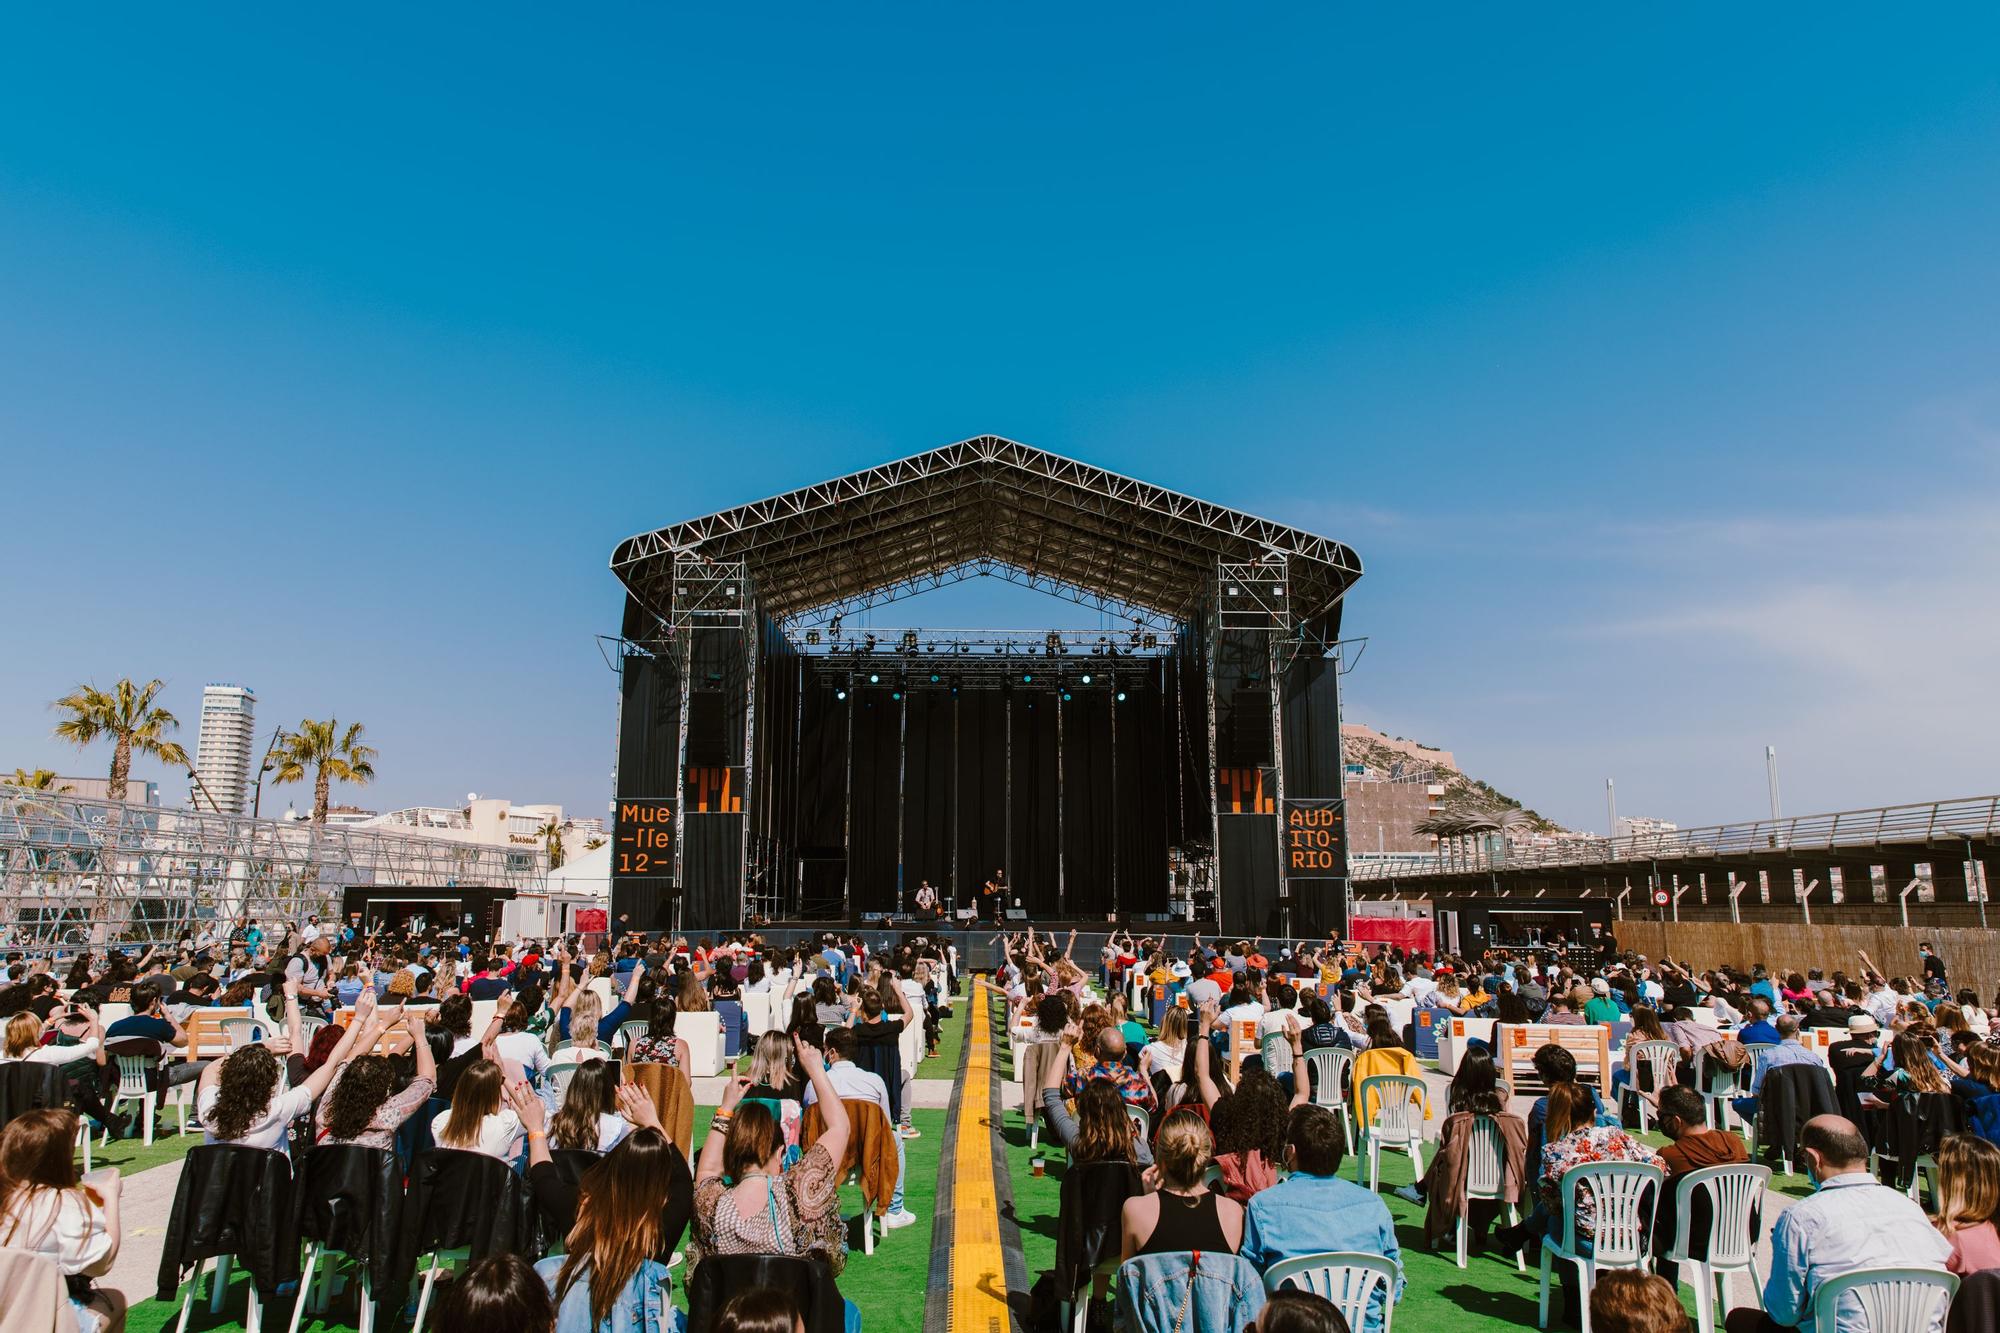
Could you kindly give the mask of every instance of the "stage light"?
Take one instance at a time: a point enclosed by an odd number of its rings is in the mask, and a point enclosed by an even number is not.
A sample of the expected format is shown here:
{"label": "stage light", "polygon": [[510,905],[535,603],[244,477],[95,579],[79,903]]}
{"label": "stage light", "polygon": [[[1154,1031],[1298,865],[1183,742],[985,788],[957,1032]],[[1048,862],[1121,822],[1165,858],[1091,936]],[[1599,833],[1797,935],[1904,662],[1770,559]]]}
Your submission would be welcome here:
{"label": "stage light", "polygon": [[873,652],[876,646],[876,638],[871,632],[865,636],[865,650],[869,652]]}
{"label": "stage light", "polygon": [[1158,645],[1158,640],[1156,635],[1151,633],[1144,634],[1143,643],[1145,648],[1150,651],[1156,649]]}
{"label": "stage light", "polygon": [[817,646],[821,641],[821,635],[819,629],[809,629],[806,633],[805,640],[808,645]]}
{"label": "stage light", "polygon": [[902,651],[906,653],[913,653],[917,650],[919,639],[916,630],[906,630],[903,634],[901,640]]}
{"label": "stage light", "polygon": [[836,691],[836,700],[845,700],[847,697],[847,690],[844,688],[838,688]]}
{"label": "stage light", "polygon": [[1092,674],[1086,673],[1081,676],[1081,683],[1085,685],[1091,684],[1092,680]]}
{"label": "stage light", "polygon": [[903,697],[900,690],[892,690],[891,701],[900,701]]}
{"label": "stage light", "polygon": [[1062,700],[1066,702],[1071,700],[1072,696],[1068,690],[1064,690],[1061,696]]}
{"label": "stage light", "polygon": [[1127,696],[1125,691],[1118,690],[1115,697],[1117,701],[1125,701]]}
{"label": "stage light", "polygon": [[1031,673],[1024,673],[1022,677],[1022,683],[1027,684],[1032,683],[1033,677]]}
{"label": "stage light", "polygon": [[930,683],[934,685],[940,683],[941,677],[939,674],[933,673],[929,676]]}
{"label": "stage light", "polygon": [[868,680],[871,685],[880,683],[880,678],[879,674],[870,673]]}

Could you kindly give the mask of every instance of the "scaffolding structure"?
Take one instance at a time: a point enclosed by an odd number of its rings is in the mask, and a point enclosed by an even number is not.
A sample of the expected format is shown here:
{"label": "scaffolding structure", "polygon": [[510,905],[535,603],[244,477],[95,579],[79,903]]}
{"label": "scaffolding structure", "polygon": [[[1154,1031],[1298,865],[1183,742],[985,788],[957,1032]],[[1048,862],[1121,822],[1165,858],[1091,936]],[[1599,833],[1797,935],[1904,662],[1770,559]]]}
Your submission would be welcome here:
{"label": "scaffolding structure", "polygon": [[166,942],[226,927],[239,916],[296,923],[310,913],[335,915],[344,889],[372,885],[448,890],[475,885],[537,892],[546,886],[547,858],[542,849],[503,847],[364,829],[182,810],[0,786],[0,937],[10,949],[95,948],[124,943]]}

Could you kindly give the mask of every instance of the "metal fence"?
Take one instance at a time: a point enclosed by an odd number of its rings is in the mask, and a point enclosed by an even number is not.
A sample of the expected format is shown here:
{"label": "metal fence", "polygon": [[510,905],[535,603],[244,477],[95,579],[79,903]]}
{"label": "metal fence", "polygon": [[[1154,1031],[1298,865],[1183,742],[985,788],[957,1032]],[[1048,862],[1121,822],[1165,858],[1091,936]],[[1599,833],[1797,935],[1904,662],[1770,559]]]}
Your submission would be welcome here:
{"label": "metal fence", "polygon": [[361,884],[436,889],[481,885],[536,891],[546,885],[547,857],[541,849],[499,847],[374,830],[178,810],[0,786],[0,937],[10,947],[93,946],[171,939],[247,913],[260,920],[300,921],[307,913],[336,913],[343,890]]}
{"label": "metal fence", "polygon": [[1901,844],[1937,845],[1955,840],[1988,841],[2000,834],[2000,796],[1985,796],[1605,838],[1583,838],[1548,844],[1515,846],[1491,838],[1482,845],[1442,848],[1436,854],[1356,860],[1351,870],[1354,881],[1377,880],[1432,874],[1570,868],[1667,859],[1716,858],[1779,851],[1801,852],[1863,849]]}

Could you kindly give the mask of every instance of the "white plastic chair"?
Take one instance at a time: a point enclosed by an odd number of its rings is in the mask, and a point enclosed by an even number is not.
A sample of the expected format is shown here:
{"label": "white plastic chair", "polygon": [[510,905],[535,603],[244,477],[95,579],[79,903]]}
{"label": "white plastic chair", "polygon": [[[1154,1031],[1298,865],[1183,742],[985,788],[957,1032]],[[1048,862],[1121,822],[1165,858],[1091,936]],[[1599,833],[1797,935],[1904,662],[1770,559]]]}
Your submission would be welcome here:
{"label": "white plastic chair", "polygon": [[1730,1103],[1733,1098],[1747,1094],[1749,1082],[1754,1066],[1746,1065],[1742,1070],[1734,1070],[1712,1062],[1709,1054],[1712,1046],[1697,1049],[1695,1056],[1697,1085],[1708,1113],[1707,1118],[1710,1127],[1720,1131],[1727,1131],[1734,1111]]}
{"label": "white plastic chair", "polygon": [[1649,1082],[1653,1096],[1674,1082],[1675,1072],[1680,1056],[1679,1046],[1670,1041],[1650,1040],[1636,1043],[1632,1046],[1633,1078],[1627,1086],[1637,1102],[1640,1128],[1643,1133],[1654,1127],[1655,1105],[1640,1089],[1641,1081]]}
{"label": "white plastic chair", "polygon": [[[1712,1333],[1720,1319],[1728,1314],[1728,1277],[1739,1272],[1748,1276],[1754,1300],[1761,1309],[1761,1294],[1754,1269],[1755,1242],[1751,1229],[1753,1215],[1757,1215],[1771,1172],[1767,1167],[1748,1163],[1697,1169],[1682,1177],[1676,1187],[1676,1232],[1667,1256],[1678,1266],[1679,1280],[1694,1290],[1699,1333]],[[1706,1194],[1711,1209],[1704,1259],[1690,1259],[1693,1200],[1698,1190]]]}
{"label": "white plastic chair", "polygon": [[[1561,1177],[1558,1196],[1562,1206],[1560,1228],[1542,1241],[1538,1299],[1538,1328],[1548,1328],[1550,1280],[1554,1260],[1563,1259],[1576,1267],[1579,1277],[1579,1300],[1582,1310],[1582,1333],[1590,1333],[1589,1297],[1598,1269],[1648,1270],[1650,1262],[1650,1220],[1641,1206],[1649,1190],[1657,1204],[1665,1175],[1659,1166],[1639,1162],[1595,1162],[1569,1168]],[[1583,1253],[1576,1209],[1578,1189],[1588,1189],[1593,1201],[1595,1221],[1591,1251]]]}
{"label": "white plastic chair", "polygon": [[[1421,1152],[1424,1079],[1403,1075],[1381,1075],[1365,1079],[1357,1091],[1361,1112],[1360,1137],[1362,1150],[1356,1157],[1357,1183],[1361,1181],[1365,1163],[1369,1189],[1379,1189],[1380,1154],[1383,1148],[1406,1151],[1414,1163],[1416,1178],[1421,1179],[1424,1170]],[[1366,1114],[1370,1106],[1375,1107],[1372,1121]]]}
{"label": "white plastic chair", "polygon": [[629,1051],[633,1038],[647,1035],[651,1026],[649,1020],[632,1020],[620,1024],[613,1036],[612,1043],[613,1050]]}
{"label": "white plastic chair", "polygon": [[1282,1028],[1265,1035],[1260,1042],[1260,1054],[1265,1070],[1274,1076],[1289,1072],[1292,1067],[1292,1053],[1289,1036]]}
{"label": "white plastic chair", "polygon": [[1382,1297],[1382,1333],[1391,1333],[1396,1286],[1401,1274],[1396,1263],[1380,1255],[1356,1252],[1325,1252],[1282,1261],[1265,1270],[1264,1278],[1267,1294],[1290,1288],[1317,1294],[1337,1306],[1351,1330],[1366,1329],[1369,1309],[1378,1289]]}
{"label": "white plastic chair", "polygon": [[1345,1151],[1351,1155],[1354,1150],[1354,1126],[1347,1096],[1353,1058],[1353,1052],[1342,1048],[1322,1048],[1304,1052],[1314,1080],[1312,1103],[1335,1112],[1343,1129]]}
{"label": "white plastic chair", "polygon": [[[118,1078],[116,1089],[105,1108],[114,1114],[122,1102],[138,1101],[141,1105],[143,1143],[148,1148],[154,1144],[156,1101],[152,1080],[160,1064],[158,1053],[152,1055],[136,1054],[114,1054]],[[102,1143],[106,1145],[110,1143],[110,1131],[107,1125]],[[185,1109],[182,1122],[185,1126]]]}
{"label": "white plastic chair", "polygon": [[1149,1113],[1142,1107],[1126,1102],[1123,1107],[1126,1115],[1133,1125],[1136,1138],[1140,1141],[1149,1140],[1151,1132],[1151,1119]]}
{"label": "white plastic chair", "polygon": [[[340,1255],[316,1242],[308,1245],[304,1265],[288,1333],[298,1333],[310,1305],[315,1314],[324,1315],[330,1303],[332,1270],[337,1266]],[[357,1264],[359,1288],[359,1333],[373,1333],[375,1309],[371,1264],[365,1262]],[[314,1291],[314,1275],[322,1259],[326,1260],[327,1267],[319,1270],[320,1282]]]}
{"label": "white plastic chair", "polygon": [[1108,1283],[1122,1265],[1116,1255],[1100,1264],[1085,1278],[1083,1287],[1069,1299],[1061,1302],[1059,1324],[1070,1333],[1086,1333],[1090,1305],[1097,1287]]}
{"label": "white plastic chair", "polygon": [[567,1088],[581,1062],[564,1062],[552,1065],[545,1071],[544,1078],[547,1087],[559,1106],[566,1095]]}
{"label": "white plastic chair", "polygon": [[[316,1016],[302,1015],[300,1021],[301,1044],[305,1050],[309,1050],[317,1033],[329,1025],[327,1020]],[[476,1034],[484,1029],[475,1027]]]}
{"label": "white plastic chair", "polygon": [[[187,1283],[186,1296],[183,1300],[177,1333],[187,1333],[194,1300],[204,1270],[211,1261],[215,1265],[212,1278],[209,1311],[211,1315],[220,1314],[227,1294],[232,1255],[224,1254],[211,1259],[197,1260]],[[256,1282],[245,1283],[248,1302],[244,1333],[260,1333],[262,1312]]]}
{"label": "white plastic chair", "polygon": [[226,1020],[222,1026],[232,1051],[246,1045],[254,1044],[263,1038],[263,1029],[261,1024],[251,1019]]}
{"label": "white plastic chair", "polygon": [[1816,1291],[1812,1307],[1815,1333],[1838,1333],[1838,1304],[1842,1295],[1851,1295],[1861,1308],[1869,1333],[1930,1333],[1942,1305],[1947,1308],[1959,1285],[1959,1277],[1939,1270],[1896,1267],[1859,1269],[1825,1281]]}
{"label": "white plastic chair", "polygon": [[[1497,1121],[1487,1116],[1479,1116],[1473,1121],[1465,1166],[1464,1194],[1469,1209],[1458,1218],[1456,1227],[1457,1267],[1467,1269],[1470,1225],[1469,1204],[1475,1200],[1503,1201],[1505,1197],[1505,1141]],[[1506,1209],[1509,1225],[1518,1225],[1519,1215],[1516,1203],[1507,1200]],[[1515,1256],[1517,1271],[1526,1273],[1524,1257],[1518,1251]]]}
{"label": "white plastic chair", "polygon": [[674,1033],[687,1043],[691,1068],[687,1071],[691,1077],[713,1076],[722,1072],[723,1041],[719,1016],[712,1011],[680,1013],[675,1016]]}

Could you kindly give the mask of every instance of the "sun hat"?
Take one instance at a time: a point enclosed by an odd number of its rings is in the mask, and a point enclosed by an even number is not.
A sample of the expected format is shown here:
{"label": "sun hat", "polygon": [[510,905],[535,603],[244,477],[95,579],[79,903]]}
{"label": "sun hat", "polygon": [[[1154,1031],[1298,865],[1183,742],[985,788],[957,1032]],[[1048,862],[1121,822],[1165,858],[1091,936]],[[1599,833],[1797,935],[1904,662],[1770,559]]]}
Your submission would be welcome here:
{"label": "sun hat", "polygon": [[1877,1020],[1870,1015],[1864,1013],[1850,1016],[1847,1022],[1847,1030],[1852,1034],[1873,1034],[1879,1031]]}

